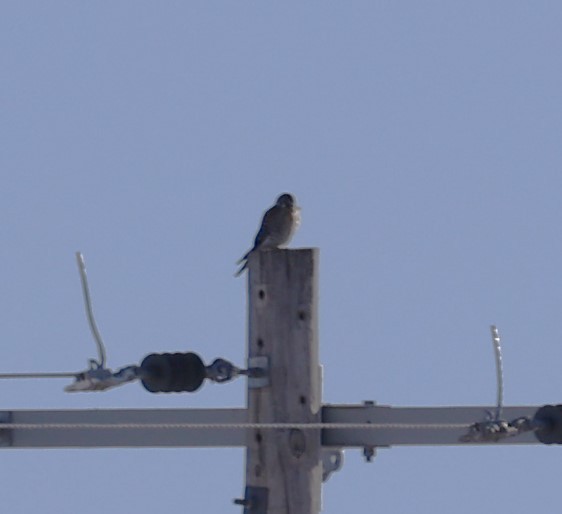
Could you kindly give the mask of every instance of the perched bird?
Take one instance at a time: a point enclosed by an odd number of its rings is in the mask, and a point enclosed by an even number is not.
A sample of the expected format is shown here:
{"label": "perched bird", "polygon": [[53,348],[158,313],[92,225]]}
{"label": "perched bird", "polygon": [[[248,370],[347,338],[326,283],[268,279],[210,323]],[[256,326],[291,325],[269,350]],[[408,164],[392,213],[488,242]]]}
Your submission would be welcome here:
{"label": "perched bird", "polygon": [[294,197],[291,194],[285,193],[278,197],[274,206],[267,210],[263,217],[260,229],[256,235],[253,248],[246,253],[236,264],[242,264],[240,269],[236,272],[235,276],[239,276],[246,268],[248,259],[251,253],[262,249],[281,248],[288,244],[300,223],[300,209],[296,204]]}

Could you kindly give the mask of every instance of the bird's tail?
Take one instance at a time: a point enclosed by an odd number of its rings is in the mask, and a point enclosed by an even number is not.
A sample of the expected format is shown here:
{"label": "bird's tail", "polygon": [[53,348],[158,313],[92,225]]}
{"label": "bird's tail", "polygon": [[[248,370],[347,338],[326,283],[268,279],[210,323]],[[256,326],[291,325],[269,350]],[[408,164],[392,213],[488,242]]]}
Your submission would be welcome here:
{"label": "bird's tail", "polygon": [[252,250],[249,250],[243,257],[239,259],[236,263],[238,265],[242,264],[242,265],[238,271],[236,272],[234,276],[236,277],[240,276],[247,267],[248,262],[248,258]]}
{"label": "bird's tail", "polygon": [[236,263],[238,265],[242,264],[245,260],[246,262],[252,250],[249,250],[244,256],[239,259]]}
{"label": "bird's tail", "polygon": [[[235,274],[234,276],[237,277],[241,275],[246,268],[247,270],[247,259],[240,268]],[[240,261],[236,264],[239,264],[243,261]]]}

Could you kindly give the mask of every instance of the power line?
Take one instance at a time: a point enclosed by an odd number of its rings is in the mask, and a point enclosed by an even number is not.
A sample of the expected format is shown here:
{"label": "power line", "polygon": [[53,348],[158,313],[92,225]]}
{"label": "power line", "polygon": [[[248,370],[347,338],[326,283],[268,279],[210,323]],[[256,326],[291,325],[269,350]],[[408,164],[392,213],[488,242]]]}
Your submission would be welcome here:
{"label": "power line", "polygon": [[0,379],[29,379],[38,378],[42,379],[51,378],[74,378],[79,374],[75,372],[24,372],[22,373],[0,373]]}
{"label": "power line", "polygon": [[95,429],[107,430],[130,429],[221,429],[225,430],[234,429],[277,430],[281,429],[320,430],[352,429],[369,430],[389,429],[408,430],[436,430],[469,428],[467,423],[433,423],[429,424],[399,423],[295,423],[288,423],[106,423],[0,423],[0,429],[33,430],[38,430]]}

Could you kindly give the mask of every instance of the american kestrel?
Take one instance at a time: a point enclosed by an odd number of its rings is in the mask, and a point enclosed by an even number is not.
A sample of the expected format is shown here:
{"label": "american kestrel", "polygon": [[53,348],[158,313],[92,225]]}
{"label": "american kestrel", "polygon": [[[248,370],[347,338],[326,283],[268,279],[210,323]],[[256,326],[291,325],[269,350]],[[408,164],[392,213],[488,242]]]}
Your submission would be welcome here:
{"label": "american kestrel", "polygon": [[263,217],[260,229],[256,235],[253,248],[246,253],[236,264],[242,264],[240,269],[236,272],[235,276],[239,276],[246,268],[248,258],[251,253],[262,249],[281,248],[287,245],[290,241],[295,231],[300,224],[300,209],[296,204],[294,197],[291,194],[285,193],[278,197],[274,206],[267,210]]}

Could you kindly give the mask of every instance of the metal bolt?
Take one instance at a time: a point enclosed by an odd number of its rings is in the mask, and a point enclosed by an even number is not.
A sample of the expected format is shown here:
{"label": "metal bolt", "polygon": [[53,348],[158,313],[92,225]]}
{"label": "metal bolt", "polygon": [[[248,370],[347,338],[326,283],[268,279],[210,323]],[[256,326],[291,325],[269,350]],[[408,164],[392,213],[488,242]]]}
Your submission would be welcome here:
{"label": "metal bolt", "polygon": [[[363,454],[365,458],[366,462],[371,463],[375,454],[375,448],[372,446],[365,446],[363,449]],[[366,407],[371,407],[375,405],[375,402],[371,400],[367,400],[362,403]],[[369,420],[365,421],[369,424],[371,423],[371,420]]]}
{"label": "metal bolt", "polygon": [[363,454],[365,458],[366,462],[371,463],[375,454],[375,448],[372,446],[365,446],[363,450]]}
{"label": "metal bolt", "polygon": [[242,499],[238,498],[236,499],[234,499],[233,502],[234,504],[242,506],[246,508],[249,508],[251,504],[251,501],[247,499],[243,498]]}

